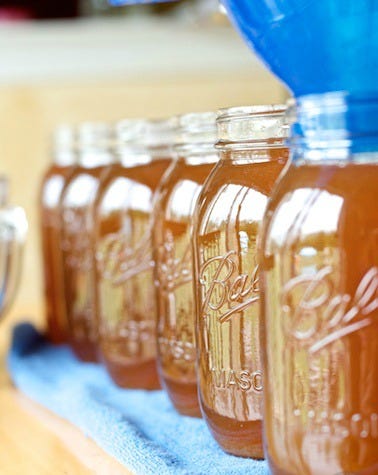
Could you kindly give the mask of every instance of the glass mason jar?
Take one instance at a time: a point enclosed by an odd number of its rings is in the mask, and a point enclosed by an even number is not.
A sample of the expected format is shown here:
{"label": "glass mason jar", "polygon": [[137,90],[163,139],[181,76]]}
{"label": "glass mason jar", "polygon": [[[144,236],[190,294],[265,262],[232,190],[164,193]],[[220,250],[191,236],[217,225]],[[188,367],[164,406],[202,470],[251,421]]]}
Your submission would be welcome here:
{"label": "glass mason jar", "polygon": [[0,286],[1,290],[0,309],[0,324],[2,319],[11,307],[16,296],[22,271],[24,247],[28,231],[28,223],[24,209],[18,206],[11,205],[9,202],[9,181],[6,175],[0,175]]}
{"label": "glass mason jar", "polygon": [[57,128],[54,135],[53,156],[52,162],[44,175],[41,185],[39,199],[40,223],[42,249],[44,296],[47,327],[47,335],[50,341],[56,344],[62,343],[68,340],[66,303],[64,293],[64,284],[62,254],[60,199],[67,182],[72,175],[77,163],[77,140],[75,128],[67,125],[63,125]]}
{"label": "glass mason jar", "polygon": [[322,95],[302,97],[298,100],[291,141],[292,163],[276,189],[267,211],[261,245],[261,271],[265,398],[264,402],[265,438],[269,463],[273,474],[297,475],[378,474],[378,212],[378,98],[368,100],[351,97],[341,92]]}
{"label": "glass mason jar", "polygon": [[105,177],[114,161],[114,156],[111,151],[114,129],[111,125],[103,123],[84,123],[79,128],[79,141],[78,164],[63,192],[60,204],[62,224],[62,249],[64,268],[64,285],[70,343],[77,356],[84,361],[97,361],[97,332],[95,286],[95,260],[93,236],[94,230],[94,204],[101,182]]}
{"label": "glass mason jar", "polygon": [[217,120],[219,140],[220,160],[204,186],[199,199],[195,222],[194,238],[195,272],[198,337],[198,370],[200,403],[203,415],[214,437],[225,451],[239,456],[263,458],[261,434],[262,418],[262,369],[260,360],[259,329],[259,282],[257,258],[257,238],[265,208],[273,186],[287,160],[288,151],[284,144],[287,133],[284,116],[285,106],[255,106],[221,111]]}
{"label": "glass mason jar", "polygon": [[119,162],[102,186],[96,205],[96,230],[97,286],[101,356],[114,382],[121,387],[155,389],[160,387],[156,367],[156,305],[154,291],[151,218],[154,193],[164,173],[171,163],[174,132],[174,120],[160,120],[158,121],[123,121],[118,125],[117,152]]}
{"label": "glass mason jar", "polygon": [[198,400],[197,389],[195,333],[195,310],[192,273],[192,253],[190,233],[196,202],[202,186],[218,159],[218,154],[215,149],[216,133],[215,113],[194,113],[178,117],[177,143],[175,150],[177,156],[174,164],[165,175],[155,197],[153,221],[153,240],[158,327],[158,368],[161,381],[177,410],[184,415],[201,416]]}

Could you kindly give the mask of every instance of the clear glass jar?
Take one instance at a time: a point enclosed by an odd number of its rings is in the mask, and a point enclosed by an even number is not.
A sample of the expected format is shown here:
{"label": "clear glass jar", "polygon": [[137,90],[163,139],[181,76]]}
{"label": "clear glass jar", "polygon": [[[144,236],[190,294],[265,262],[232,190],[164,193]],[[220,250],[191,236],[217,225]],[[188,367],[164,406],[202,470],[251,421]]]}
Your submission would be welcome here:
{"label": "clear glass jar", "polygon": [[97,361],[97,329],[95,283],[95,254],[93,237],[94,229],[94,203],[102,181],[110,171],[115,158],[111,150],[114,138],[114,127],[104,123],[84,123],[79,128],[78,164],[69,180],[63,192],[60,203],[62,224],[62,249],[64,268],[64,286],[70,343],[77,356],[84,361]]}
{"label": "clear glass jar", "polygon": [[263,458],[261,434],[262,418],[262,367],[260,359],[259,298],[259,280],[257,260],[257,238],[269,196],[275,182],[287,161],[288,151],[284,143],[287,132],[284,117],[284,106],[258,106],[223,110],[217,119],[219,140],[220,160],[204,186],[199,199],[195,220],[194,239],[194,252],[198,337],[198,378],[200,402],[203,415],[213,435],[224,450],[235,455],[256,458]]}
{"label": "clear glass jar", "polygon": [[158,327],[158,368],[161,381],[177,410],[184,415],[201,416],[198,400],[197,389],[195,331],[195,310],[192,273],[192,253],[190,233],[196,202],[202,186],[218,159],[218,154],[215,149],[216,133],[215,113],[187,114],[178,118],[177,144],[175,150],[177,156],[174,164],[165,175],[155,197],[153,220],[153,239]]}
{"label": "clear glass jar", "polygon": [[291,141],[292,163],[276,189],[267,211],[261,245],[261,275],[265,397],[264,410],[265,438],[269,463],[273,474],[297,475],[378,474],[378,256],[378,98],[358,99],[339,92],[324,95],[303,97],[298,100]]}
{"label": "clear glass jar", "polygon": [[172,147],[175,127],[174,120],[160,120],[156,121],[123,121],[118,125],[117,152],[119,163],[108,177],[101,188],[96,205],[96,230],[97,286],[100,338],[100,347],[102,358],[114,382],[122,387],[134,388],[155,389],[160,387],[156,367],[156,305],[154,291],[151,218],[154,193],[162,177],[172,160]]}
{"label": "clear glass jar", "polygon": [[1,288],[0,311],[0,321],[10,309],[17,293],[22,270],[24,247],[28,231],[28,223],[24,209],[9,203],[9,181],[6,175],[0,175],[0,274]]}
{"label": "clear glass jar", "polygon": [[40,224],[42,248],[44,293],[47,330],[47,335],[51,342],[56,344],[66,342],[68,338],[67,323],[67,312],[64,291],[63,265],[61,251],[62,247],[60,201],[63,190],[73,173],[77,163],[77,133],[74,127],[67,125],[62,125],[56,129],[54,137],[52,162],[46,171],[41,184],[39,200]]}

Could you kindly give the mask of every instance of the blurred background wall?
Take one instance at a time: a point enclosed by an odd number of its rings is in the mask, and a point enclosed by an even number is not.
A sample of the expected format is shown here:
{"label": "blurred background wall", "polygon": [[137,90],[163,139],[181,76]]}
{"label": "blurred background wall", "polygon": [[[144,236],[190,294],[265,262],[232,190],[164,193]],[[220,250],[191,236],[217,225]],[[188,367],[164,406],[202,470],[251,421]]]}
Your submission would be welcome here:
{"label": "blurred background wall", "polygon": [[114,121],[127,117],[156,117],[192,111],[214,110],[222,107],[260,103],[282,102],[286,97],[286,91],[265,69],[242,42],[218,10],[216,1],[200,1],[188,0],[177,5],[167,4],[156,6],[109,8],[105,0],[83,1],[16,0],[0,3],[0,173],[6,173],[11,179],[11,202],[24,206],[27,212],[30,226],[21,287],[13,313],[30,316],[37,322],[41,321],[41,305],[42,301],[37,206],[38,189],[42,174],[50,161],[49,140],[53,127],[62,122],[74,123],[90,120]]}

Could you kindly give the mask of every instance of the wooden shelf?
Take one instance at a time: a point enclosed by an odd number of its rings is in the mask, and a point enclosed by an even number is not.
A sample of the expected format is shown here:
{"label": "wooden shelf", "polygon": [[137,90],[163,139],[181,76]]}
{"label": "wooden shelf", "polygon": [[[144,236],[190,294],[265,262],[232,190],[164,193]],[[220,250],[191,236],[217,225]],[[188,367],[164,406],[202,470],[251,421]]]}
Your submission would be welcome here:
{"label": "wooden shelf", "polygon": [[0,469],[1,475],[18,475],[22,474],[35,475],[131,475],[131,472],[124,468],[114,459],[107,454],[76,428],[28,399],[13,387],[6,370],[5,358],[10,341],[9,335],[13,324],[20,319],[17,315],[26,314],[17,310],[8,316],[0,327]]}

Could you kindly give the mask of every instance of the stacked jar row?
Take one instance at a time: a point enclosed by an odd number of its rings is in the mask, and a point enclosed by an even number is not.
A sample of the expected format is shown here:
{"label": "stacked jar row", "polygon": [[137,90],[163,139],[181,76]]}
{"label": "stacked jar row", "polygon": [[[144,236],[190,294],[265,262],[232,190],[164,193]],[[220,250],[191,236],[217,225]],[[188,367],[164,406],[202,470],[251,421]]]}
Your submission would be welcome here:
{"label": "stacked jar row", "polygon": [[[348,382],[353,346],[353,333],[363,327],[363,315],[371,317],[378,312],[378,242],[369,243],[356,276],[348,277],[345,251],[356,252],[344,220],[355,219],[363,239],[378,228],[376,212],[366,219],[361,215],[362,203],[357,203],[358,212],[349,209],[347,190],[363,186],[366,199],[376,203],[378,193],[376,164],[355,164],[347,145],[338,143],[327,149],[323,142],[329,137],[329,124],[340,126],[341,109],[332,103],[322,111],[304,100],[298,110],[315,128],[323,141],[304,146],[307,130],[294,125],[291,164],[284,168],[288,161],[288,115],[284,106],[260,106],[228,109],[215,113],[190,114],[165,120],[125,120],[115,125],[88,123],[75,128],[63,127],[57,131],[54,163],[46,174],[42,188],[42,229],[49,337],[55,343],[68,341],[80,360],[103,362],[115,383],[124,388],[158,389],[162,384],[176,409],[183,415],[203,417],[216,440],[226,452],[245,457],[263,458],[262,435],[263,411],[267,452],[273,474],[335,473],[369,463],[370,449],[378,437],[378,406],[369,407],[378,397],[378,382],[369,392],[369,402],[357,400]],[[342,461],[338,455],[347,445],[354,454]],[[353,368],[361,376],[369,370],[367,362]],[[341,148],[348,151],[348,165],[339,162]],[[353,439],[367,431],[360,445]],[[318,460],[312,460],[315,444]]]}

